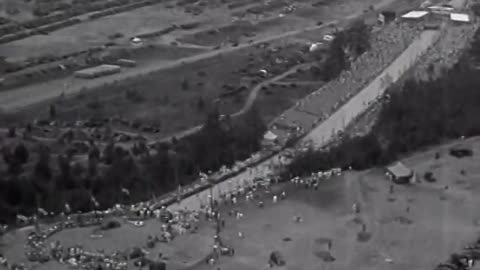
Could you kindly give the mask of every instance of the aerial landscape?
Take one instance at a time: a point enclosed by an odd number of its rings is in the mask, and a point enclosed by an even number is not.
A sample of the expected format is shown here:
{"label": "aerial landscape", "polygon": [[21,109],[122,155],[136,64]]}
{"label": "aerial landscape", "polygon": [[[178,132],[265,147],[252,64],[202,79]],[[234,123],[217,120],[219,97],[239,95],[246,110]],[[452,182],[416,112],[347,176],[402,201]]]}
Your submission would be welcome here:
{"label": "aerial landscape", "polygon": [[0,270],[58,270],[75,269],[108,270],[146,269],[155,270],[242,270],[275,269],[298,270],[404,269],[459,270],[480,269],[480,215],[476,208],[480,201],[480,42],[480,0],[39,0],[0,0],[0,243]]}

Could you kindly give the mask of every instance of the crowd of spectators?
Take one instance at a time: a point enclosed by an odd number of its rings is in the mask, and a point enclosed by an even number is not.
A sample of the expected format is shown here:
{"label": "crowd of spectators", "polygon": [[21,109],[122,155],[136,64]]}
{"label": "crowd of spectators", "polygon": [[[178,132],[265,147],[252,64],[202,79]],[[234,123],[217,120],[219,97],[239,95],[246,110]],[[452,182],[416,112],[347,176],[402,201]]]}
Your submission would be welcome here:
{"label": "crowd of spectators", "polygon": [[442,39],[441,39],[433,46],[429,49],[424,57],[424,61],[420,62],[415,70],[415,77],[419,80],[425,80],[434,79],[441,75],[442,71],[449,68],[455,64],[466,46],[471,43],[477,28],[476,24],[464,24],[453,27],[445,28]]}
{"label": "crowd of spectators", "polygon": [[[305,132],[309,130],[319,122],[325,119],[350,98],[365,86],[408,47],[411,43],[422,31],[420,25],[395,21],[380,28],[374,31],[370,40],[371,48],[350,63],[350,68],[345,70],[335,79],[329,82],[302,100],[275,120],[273,122],[274,128],[280,126],[293,126],[298,130]],[[316,116],[316,120],[304,121],[300,124],[300,121],[290,120],[298,118],[298,114],[303,112],[307,118],[307,114]],[[326,92],[337,101],[333,105],[331,98],[325,99]],[[283,141],[287,140],[289,138],[284,138]],[[308,118],[313,119],[310,115]]]}
{"label": "crowd of spectators", "polygon": [[[30,262],[45,263],[53,260],[59,263],[75,268],[103,270],[101,269],[116,270],[127,269],[130,260],[136,265],[144,262],[145,249],[153,249],[157,242],[169,242],[175,237],[189,232],[196,233],[199,214],[194,211],[169,211],[163,206],[151,204],[140,203],[129,207],[118,205],[111,209],[82,214],[63,215],[62,220],[44,228],[40,228],[38,221],[35,217],[35,230],[29,234],[25,247],[25,255]],[[49,240],[54,235],[66,229],[82,227],[97,227],[89,237],[94,238],[102,238],[104,231],[122,226],[122,222],[117,219],[124,218],[123,224],[130,224],[135,227],[142,227],[147,220],[156,220],[161,223],[160,235],[151,235],[146,239],[144,248],[138,248],[124,250],[120,249],[110,255],[102,250],[90,251],[84,249],[80,243],[74,246],[66,247],[58,240],[54,241]],[[0,253],[0,264],[10,270],[22,270],[33,269],[31,264],[11,262]]]}

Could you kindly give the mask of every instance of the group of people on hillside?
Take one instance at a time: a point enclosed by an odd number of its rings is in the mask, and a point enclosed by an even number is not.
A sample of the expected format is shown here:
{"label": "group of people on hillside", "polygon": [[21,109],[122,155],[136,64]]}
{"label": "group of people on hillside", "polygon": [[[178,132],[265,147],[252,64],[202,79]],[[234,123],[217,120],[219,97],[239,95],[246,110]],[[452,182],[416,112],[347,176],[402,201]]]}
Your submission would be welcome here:
{"label": "group of people on hillside", "polygon": [[[393,22],[383,26],[377,31],[372,34],[370,40],[370,48],[364,53],[352,61],[349,68],[342,71],[339,76],[326,84],[319,90],[314,92],[305,99],[300,101],[296,104],[295,109],[299,111],[304,111],[316,114],[318,119],[312,123],[300,125],[300,123],[295,123],[301,130],[308,131],[320,121],[324,120],[346,102],[351,97],[364,87],[376,76],[390,63],[403,52],[419,34],[421,30],[421,26],[408,24],[400,22]],[[312,107],[312,103],[306,101],[318,95],[323,95],[324,92],[332,92],[336,95],[340,96],[337,102],[331,106],[318,106]]]}

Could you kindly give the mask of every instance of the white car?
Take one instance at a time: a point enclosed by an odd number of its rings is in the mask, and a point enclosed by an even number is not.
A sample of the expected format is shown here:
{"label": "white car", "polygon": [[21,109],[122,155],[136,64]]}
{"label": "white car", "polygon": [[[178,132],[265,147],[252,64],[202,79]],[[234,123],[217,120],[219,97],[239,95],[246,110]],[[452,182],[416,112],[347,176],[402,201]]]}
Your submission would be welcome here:
{"label": "white car", "polygon": [[131,222],[135,227],[141,227],[145,225],[143,221],[135,221]]}
{"label": "white car", "polygon": [[334,38],[334,36],[330,35],[326,34],[328,35],[324,35],[323,39],[326,41],[332,41]]}
{"label": "white car", "polygon": [[98,239],[103,238],[103,235],[101,234],[92,234],[91,233],[90,238],[94,239]]}

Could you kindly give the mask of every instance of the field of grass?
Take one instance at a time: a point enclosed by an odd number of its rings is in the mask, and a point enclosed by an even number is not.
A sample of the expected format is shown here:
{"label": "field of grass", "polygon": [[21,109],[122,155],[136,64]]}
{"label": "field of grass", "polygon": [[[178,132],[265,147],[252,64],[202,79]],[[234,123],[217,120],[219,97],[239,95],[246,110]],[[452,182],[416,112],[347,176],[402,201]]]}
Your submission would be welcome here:
{"label": "field of grass", "polygon": [[30,37],[9,43],[0,45],[0,55],[6,57],[10,61],[20,61],[30,57],[36,57],[44,55],[59,55],[83,50],[92,47],[101,46],[108,42],[113,41],[108,37],[116,33],[120,33],[125,37],[120,39],[115,40],[115,42],[125,42],[126,39],[142,33],[155,31],[171,26],[173,23],[178,25],[195,21],[199,21],[207,25],[225,23],[230,20],[229,14],[226,9],[212,8],[193,18],[191,14],[185,13],[183,9],[179,8],[165,8],[164,3],[150,6],[86,22],[56,31],[47,35],[39,35]]}
{"label": "field of grass", "polygon": [[[322,183],[318,191],[295,188],[292,184],[285,185],[287,200],[274,205],[271,201],[271,194],[264,199],[266,206],[263,210],[247,202],[235,207],[244,213],[244,218],[238,221],[233,219],[227,220],[227,226],[222,235],[230,245],[236,248],[236,255],[232,258],[222,258],[216,266],[222,269],[266,269],[270,251],[277,250],[283,254],[286,262],[285,269],[393,269],[433,269],[439,263],[447,260],[451,253],[460,251],[462,247],[472,242],[477,236],[479,215],[475,210],[479,201],[478,196],[480,186],[477,180],[479,172],[478,165],[478,157],[459,159],[447,156],[446,150],[441,150],[443,156],[437,160],[433,159],[436,149],[406,159],[405,163],[416,171],[420,177],[426,171],[432,171],[439,182],[435,183],[422,182],[409,186],[395,186],[393,194],[389,194],[390,184],[380,168],[365,172],[350,172]],[[332,240],[331,255],[336,259],[332,262],[324,262],[322,256],[328,251],[324,239]],[[354,202],[360,206],[360,214],[354,214],[351,210]],[[362,229],[361,224],[365,224],[364,240],[357,240]],[[302,223],[293,222],[295,215],[304,218]],[[475,144],[475,154],[480,148],[480,141],[477,137]],[[237,235],[241,231],[245,237],[240,240]],[[465,175],[460,174],[461,169],[465,171]],[[206,265],[198,269],[207,269]],[[450,189],[443,189],[446,184]]]}
{"label": "field of grass", "polygon": [[[280,74],[289,68],[284,67],[287,63],[275,64],[275,59],[296,59],[295,53],[299,50],[297,43],[282,48],[273,53],[261,48],[251,48],[226,55],[222,55],[192,64],[184,65],[173,69],[155,73],[106,88],[79,94],[58,103],[57,112],[58,119],[77,120],[89,118],[117,117],[133,121],[137,120],[146,124],[150,123],[160,127],[160,136],[167,135],[201,124],[205,120],[205,116],[214,101],[220,98],[220,110],[222,114],[229,114],[237,112],[244,106],[245,99],[252,87],[264,80],[256,75],[260,69],[265,68],[275,74]],[[260,107],[265,107],[267,119],[273,117],[272,113],[278,114],[287,108],[291,101],[316,88],[314,87],[299,87],[295,89],[290,89],[279,86],[269,90],[272,97],[265,98],[260,94]],[[245,90],[229,96],[225,94],[238,88],[243,85]],[[42,109],[43,115],[36,110],[35,117],[47,117],[47,110]],[[280,103],[283,99],[287,103]]]}
{"label": "field of grass", "polygon": [[[59,104],[59,117],[67,119],[85,118],[99,116],[117,116],[129,119],[158,124],[161,128],[161,134],[167,134],[188,128],[201,123],[205,118],[206,113],[212,102],[224,92],[222,88],[225,83],[237,87],[242,83],[242,76],[234,72],[239,68],[248,64],[248,52],[242,52],[225,56],[220,56],[193,64],[154,74],[105,89],[78,96]],[[244,104],[238,102],[235,107],[228,106],[233,111],[238,111]]]}

